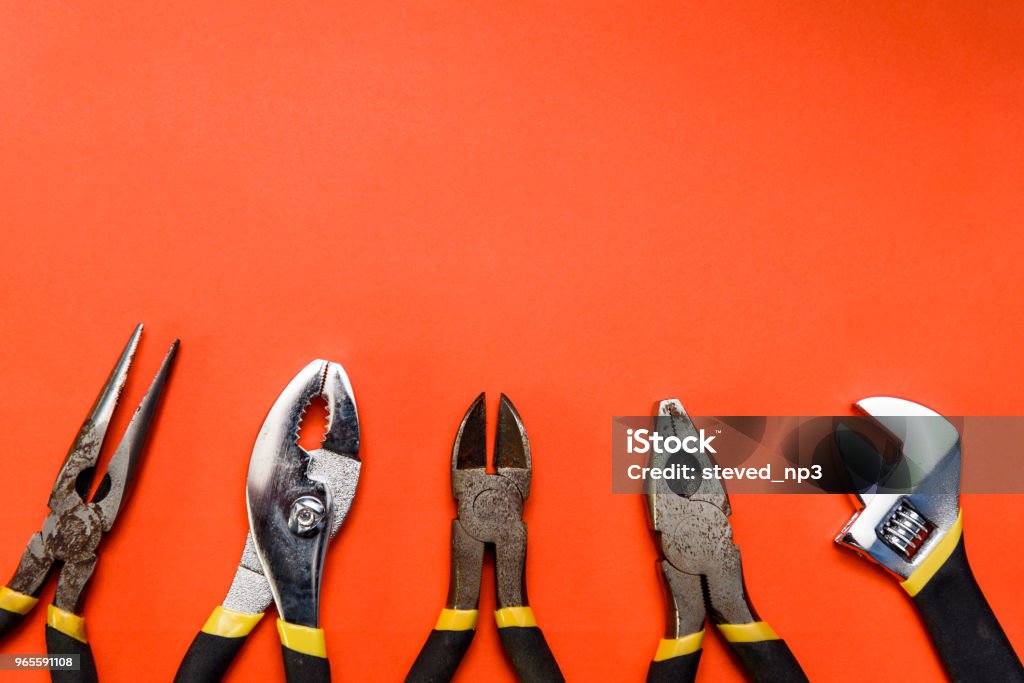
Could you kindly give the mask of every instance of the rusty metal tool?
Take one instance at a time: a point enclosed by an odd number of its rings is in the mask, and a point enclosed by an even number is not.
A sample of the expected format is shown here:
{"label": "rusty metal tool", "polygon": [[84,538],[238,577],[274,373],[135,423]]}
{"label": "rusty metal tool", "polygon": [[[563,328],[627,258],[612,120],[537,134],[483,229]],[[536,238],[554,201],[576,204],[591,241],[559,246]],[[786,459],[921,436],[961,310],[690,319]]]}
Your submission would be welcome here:
{"label": "rusty metal tool", "polygon": [[[661,640],[648,673],[648,683],[692,682],[695,678],[702,650],[705,622],[709,616],[753,681],[768,683],[805,682],[807,678],[788,646],[765,621],[760,620],[746,591],[739,548],[733,541],[733,530],[729,520],[731,509],[726,491],[718,479],[700,477],[682,483],[681,487],[664,479],[646,479],[645,484],[649,519],[658,547],[669,616],[665,637]],[[654,427],[660,435],[672,435],[682,439],[699,434],[678,399],[660,401]],[[693,454],[701,470],[709,470],[715,465],[709,454],[700,451]],[[652,451],[649,464],[651,468],[664,468],[670,455]]]}
{"label": "rusty metal tool", "polygon": [[60,567],[54,603],[48,606],[46,633],[47,651],[53,655],[79,655],[79,670],[51,670],[51,678],[58,683],[95,681],[97,676],[94,658],[86,636],[85,619],[81,614],[84,595],[98,560],[98,547],[105,534],[111,530],[127,494],[176,355],[179,342],[174,341],[151,385],[143,398],[109,464],[106,472],[92,497],[88,497],[102,446],[142,332],[140,324],[132,334],[73,443],[59,472],[48,501],[49,512],[40,531],[32,535],[17,570],[8,585],[0,587],[0,637],[10,632],[36,604],[42,587],[55,568]]}
{"label": "rusty metal tool", "polygon": [[451,460],[452,488],[458,511],[451,528],[451,569],[447,601],[434,628],[408,673],[406,683],[437,683],[451,680],[472,640],[477,622],[482,566],[485,549],[493,548],[495,555],[495,576],[498,608],[495,614],[501,642],[520,680],[530,683],[549,683],[565,681],[527,600],[525,577],[527,529],[522,519],[523,504],[530,492],[532,465],[530,446],[521,418],[509,399],[501,395],[494,456],[495,474],[487,473],[485,394],[480,394],[468,409],[455,439]]}

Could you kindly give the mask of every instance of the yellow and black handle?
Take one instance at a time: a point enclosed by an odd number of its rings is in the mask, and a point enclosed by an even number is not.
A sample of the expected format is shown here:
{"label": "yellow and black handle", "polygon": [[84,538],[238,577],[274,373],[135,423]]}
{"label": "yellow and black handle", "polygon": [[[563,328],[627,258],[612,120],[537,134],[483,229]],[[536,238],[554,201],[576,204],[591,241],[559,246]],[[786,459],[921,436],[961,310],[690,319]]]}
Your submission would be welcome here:
{"label": "yellow and black handle", "polygon": [[972,573],[965,550],[961,522],[959,518],[957,523],[909,578],[901,584],[911,597],[922,618],[950,679],[957,682],[1024,683],[1024,668],[994,614]]}
{"label": "yellow and black handle", "polygon": [[221,680],[244,644],[248,635],[263,617],[262,613],[255,614],[245,613],[218,606],[213,611],[201,630],[192,642],[175,676],[174,683],[214,683]]}
{"label": "yellow and black handle", "polygon": [[79,668],[75,670],[67,670],[51,669],[50,674],[52,683],[95,683],[98,679],[94,658],[86,636],[85,622],[84,618],[49,604],[45,637],[48,654],[53,656],[64,655],[77,655],[79,660]]}
{"label": "yellow and black handle", "polygon": [[[741,624],[718,624],[718,629],[754,683],[805,683],[809,680],[787,645],[766,622],[758,621]],[[691,682],[695,680],[700,659],[704,630],[675,639],[663,639],[660,643],[653,662],[649,668],[647,683]]]}
{"label": "yellow and black handle", "polygon": [[[84,618],[53,605],[48,605],[45,635],[48,654],[53,656],[64,655],[77,655],[79,660],[79,668],[75,670],[51,670],[51,680],[55,683],[95,683],[97,679],[96,667],[91,648],[87,640]],[[18,592],[6,586],[0,586],[0,637],[5,636],[17,627],[38,602],[38,598]]]}
{"label": "yellow and black handle", "polygon": [[[495,612],[501,643],[520,681],[524,683],[564,683],[564,678],[529,606],[502,607]],[[478,618],[478,610],[462,610],[446,608],[442,611],[438,621],[412,666],[406,678],[406,683],[446,683],[452,679],[474,636]]]}
{"label": "yellow and black handle", "polygon": [[0,586],[0,638],[4,637],[15,629],[25,618],[28,613],[38,603],[38,598],[18,592],[6,586]]}
{"label": "yellow and black handle", "polygon": [[744,624],[718,624],[717,628],[726,640],[729,646],[755,683],[806,683],[808,679],[788,646],[766,622],[758,621]]}
{"label": "yellow and black handle", "polygon": [[331,678],[325,643],[324,633],[322,629],[290,623],[278,619],[277,626],[282,645],[282,653],[287,683],[330,683]]}
{"label": "yellow and black handle", "polygon": [[678,638],[661,640],[654,658],[649,667],[647,678],[647,683],[691,683],[695,680],[702,651],[702,643],[704,634],[703,630]]}
{"label": "yellow and black handle", "polygon": [[406,683],[445,683],[451,680],[469,647],[474,635],[478,619],[478,610],[465,610],[444,608],[441,613],[435,626],[418,655],[405,679]]}
{"label": "yellow and black handle", "polygon": [[499,638],[520,680],[526,683],[564,683],[564,678],[541,630],[537,625],[535,618],[530,607],[525,606],[499,608],[495,614],[499,630]]}

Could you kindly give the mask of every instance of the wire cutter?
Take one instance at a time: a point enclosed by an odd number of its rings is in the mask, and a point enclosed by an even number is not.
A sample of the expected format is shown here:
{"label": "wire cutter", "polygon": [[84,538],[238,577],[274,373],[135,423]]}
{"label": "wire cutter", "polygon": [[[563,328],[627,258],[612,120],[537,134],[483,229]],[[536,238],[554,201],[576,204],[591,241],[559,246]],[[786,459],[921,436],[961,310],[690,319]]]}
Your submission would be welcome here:
{"label": "wire cutter", "polygon": [[[215,608],[188,650],[175,678],[176,683],[219,681],[272,600],[276,604],[286,679],[289,683],[330,681],[330,671],[323,632],[318,626],[320,588],[326,549],[347,515],[355,495],[361,467],[359,456],[359,425],[352,389],[344,369],[338,364],[317,359],[301,370],[278,397],[257,436],[250,462],[246,488],[249,529],[238,568],[223,604]],[[309,452],[297,444],[303,413],[317,396],[326,402],[329,422],[319,449]]]}
{"label": "wire cutter", "polygon": [[495,474],[487,474],[486,423],[485,395],[481,393],[471,405],[463,419],[454,442],[451,465],[453,495],[457,501],[457,516],[451,524],[451,572],[446,606],[407,675],[407,683],[434,683],[451,680],[471,642],[476,629],[483,557],[486,548],[493,548],[495,555],[495,577],[498,609],[495,614],[501,642],[520,680],[532,683],[565,681],[528,604],[525,580],[527,529],[522,519],[523,504],[529,494],[532,469],[530,446],[521,418],[509,399],[501,394],[494,454]]}
{"label": "wire cutter", "polygon": [[81,614],[84,595],[98,560],[97,549],[104,535],[111,530],[127,494],[180,344],[175,340],[125,432],[94,495],[88,499],[101,449],[112,417],[127,379],[130,366],[142,333],[141,323],[133,332],[75,439],[58,474],[48,501],[49,512],[40,531],[32,535],[15,574],[7,586],[0,586],[0,637],[12,631],[36,604],[43,585],[58,563],[60,568],[54,603],[48,606],[46,632],[47,652],[53,655],[79,655],[79,669],[74,671],[51,669],[53,681],[95,681],[97,677],[95,662],[86,635],[85,620]]}
{"label": "wire cutter", "polygon": [[1008,683],[1024,681],[1024,669],[972,574],[965,550],[959,501],[961,462],[961,438],[955,426],[936,412],[917,403],[894,397],[872,397],[857,402],[854,408],[867,417],[838,423],[835,434],[838,451],[861,507],[847,523],[835,540],[895,574],[916,606],[951,680]]}
{"label": "wire cutter", "polygon": [[[670,484],[668,480],[648,478],[645,483],[648,513],[658,548],[669,616],[665,638],[661,640],[646,679],[651,683],[694,681],[700,659],[705,621],[709,616],[751,678],[758,682],[807,681],[807,677],[787,645],[766,622],[760,620],[746,592],[739,548],[733,543],[733,532],[729,519],[731,509],[726,492],[718,478],[703,479],[703,472],[715,466],[710,454],[700,451],[695,454],[697,477]],[[660,402],[654,424],[658,434],[698,439],[696,430],[679,400],[669,399]],[[652,451],[648,466],[664,469],[672,455]]]}

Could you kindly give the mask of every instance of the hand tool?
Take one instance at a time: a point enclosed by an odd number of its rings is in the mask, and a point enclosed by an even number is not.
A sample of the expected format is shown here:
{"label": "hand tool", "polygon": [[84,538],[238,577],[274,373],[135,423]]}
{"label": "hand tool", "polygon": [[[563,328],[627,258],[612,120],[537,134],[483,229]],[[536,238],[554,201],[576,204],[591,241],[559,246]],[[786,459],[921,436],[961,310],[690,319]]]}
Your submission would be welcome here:
{"label": "hand tool", "polygon": [[[1007,683],[1024,681],[1024,669],[973,576],[965,550],[959,501],[961,461],[961,441],[956,427],[938,413],[917,403],[895,397],[873,397],[857,402],[854,407],[870,419],[837,424],[836,445],[863,508],[853,515],[835,541],[882,566],[902,580],[901,584],[916,606],[950,678],[955,681],[977,681]],[[877,449],[869,433],[871,425],[883,428],[883,444]],[[895,459],[885,455],[896,451]]]}
{"label": "hand tool", "polygon": [[[669,616],[665,638],[661,640],[646,679],[651,683],[694,681],[700,658],[706,618],[710,617],[752,679],[758,682],[807,681],[806,676],[787,645],[766,622],[760,620],[746,592],[739,548],[733,543],[733,532],[729,519],[731,509],[726,492],[718,478],[703,479],[702,473],[716,465],[708,453],[700,450],[692,454],[695,479],[677,481],[649,478],[644,481],[649,516],[658,548]],[[656,433],[683,439],[699,435],[678,399],[660,401],[654,423]],[[674,455],[651,450],[649,467],[663,469]]]}
{"label": "hand tool", "polygon": [[[353,501],[360,473],[358,419],[352,389],[344,369],[338,364],[316,359],[299,372],[278,397],[259,432],[250,461],[246,490],[249,528],[240,562],[223,605],[216,607],[192,643],[174,679],[179,683],[219,681],[272,600],[276,603],[286,679],[289,683],[330,681],[323,631],[318,627],[319,599],[323,565],[327,546],[344,521]],[[298,443],[303,412],[317,396],[327,402],[328,424],[319,449],[307,452]]]}
{"label": "hand tool", "polygon": [[476,628],[483,558],[486,547],[495,552],[495,578],[498,608],[495,614],[501,642],[520,680],[530,683],[558,682],[564,679],[528,604],[525,581],[525,562],[527,546],[527,528],[522,519],[523,504],[529,494],[532,469],[530,446],[519,414],[504,393],[500,399],[498,424],[493,458],[497,474],[487,474],[486,423],[485,395],[481,393],[468,409],[455,438],[451,461],[452,487],[458,511],[451,527],[451,567],[449,589],[446,605],[406,678],[407,683],[434,683],[451,680],[471,642]]}
{"label": "hand tool", "polygon": [[104,535],[111,530],[128,492],[159,402],[175,359],[179,343],[175,340],[125,432],[92,498],[88,499],[101,449],[112,417],[125,384],[142,331],[141,323],[132,334],[66,456],[48,500],[49,512],[40,531],[32,535],[15,574],[7,586],[0,586],[0,637],[10,632],[36,604],[42,587],[57,563],[61,564],[54,601],[47,609],[46,642],[50,655],[79,655],[80,667],[77,671],[51,670],[51,680],[60,683],[96,681],[96,667],[81,611],[85,592],[98,560],[98,547]]}

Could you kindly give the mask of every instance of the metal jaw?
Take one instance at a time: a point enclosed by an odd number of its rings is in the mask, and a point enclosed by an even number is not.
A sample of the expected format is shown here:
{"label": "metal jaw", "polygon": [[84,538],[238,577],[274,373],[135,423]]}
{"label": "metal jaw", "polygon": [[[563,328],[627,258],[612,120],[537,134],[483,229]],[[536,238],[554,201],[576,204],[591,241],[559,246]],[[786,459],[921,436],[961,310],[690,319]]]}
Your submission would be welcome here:
{"label": "metal jaw", "polygon": [[[318,627],[319,594],[324,558],[328,544],[345,519],[355,494],[360,469],[358,420],[352,390],[345,372],[339,364],[316,359],[300,371],[280,395],[267,417],[254,445],[247,480],[247,503],[251,536],[247,538],[246,547],[232,591],[244,590],[246,612],[264,595],[257,577],[263,574],[282,619],[290,623]],[[328,408],[328,425],[319,449],[310,452],[297,445],[302,417],[310,402],[317,397],[324,398]],[[251,566],[250,538],[262,572]],[[224,606],[232,609],[230,592]]]}
{"label": "metal jaw", "polygon": [[[661,479],[649,479],[645,482],[650,522],[656,537],[670,615],[666,637],[673,639],[700,631],[708,614],[714,623],[736,624],[757,621],[757,616],[745,593],[739,549],[733,542],[731,525],[728,520],[731,510],[726,493],[719,480],[700,478],[677,485]],[[654,426],[659,434],[684,437],[698,434],[679,400],[670,399],[659,402]],[[651,452],[649,467],[664,467],[671,455]],[[693,453],[696,467],[711,467],[714,463],[707,453]]]}
{"label": "metal jaw", "polygon": [[[960,436],[955,427],[938,413],[917,403],[893,397],[873,397],[855,403],[857,410],[869,417],[899,444],[899,461],[887,469],[875,466],[876,471],[886,472],[874,488],[858,493],[858,499],[866,506],[850,519],[836,538],[837,542],[876,562],[901,578],[908,578],[954,525],[958,517],[961,458]],[[883,458],[853,424],[854,429],[840,424],[836,431],[837,446],[848,470],[861,471],[865,462],[881,462]],[[888,492],[909,485],[910,491]],[[885,486],[893,482],[900,482],[901,486]]]}
{"label": "metal jaw", "polygon": [[532,466],[529,443],[521,418],[509,399],[502,393],[499,405],[499,418],[494,451],[495,474],[487,474],[486,423],[485,395],[481,393],[467,411],[455,440],[452,456],[452,490],[458,504],[458,515],[452,524],[452,551],[450,584],[447,605],[449,609],[476,609],[479,597],[483,556],[486,546],[494,547],[498,607],[528,605],[524,575],[527,533],[522,518],[523,503],[529,494]]}
{"label": "metal jaw", "polygon": [[130,367],[142,333],[141,323],[133,332],[74,441],[58,474],[48,501],[49,512],[40,531],[32,536],[10,585],[13,590],[30,595],[36,595],[56,562],[62,562],[54,604],[65,611],[78,613],[85,587],[97,563],[96,550],[104,533],[110,531],[124,500],[177,352],[179,341],[174,341],[152,383],[131,420],[94,495],[87,500],[109,424],[126,382]]}

